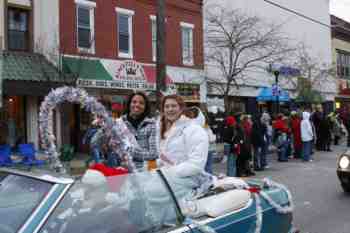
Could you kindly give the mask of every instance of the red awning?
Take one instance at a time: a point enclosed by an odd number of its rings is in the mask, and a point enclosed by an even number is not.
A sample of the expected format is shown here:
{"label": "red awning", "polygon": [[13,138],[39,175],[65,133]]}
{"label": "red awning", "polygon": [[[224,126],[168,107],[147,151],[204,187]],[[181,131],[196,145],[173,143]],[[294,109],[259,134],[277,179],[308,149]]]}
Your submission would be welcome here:
{"label": "red awning", "polygon": [[[147,80],[147,82],[152,83],[156,83],[156,67],[143,65],[143,67]],[[167,86],[169,84],[173,84],[173,80],[167,75],[166,76],[166,82]]]}

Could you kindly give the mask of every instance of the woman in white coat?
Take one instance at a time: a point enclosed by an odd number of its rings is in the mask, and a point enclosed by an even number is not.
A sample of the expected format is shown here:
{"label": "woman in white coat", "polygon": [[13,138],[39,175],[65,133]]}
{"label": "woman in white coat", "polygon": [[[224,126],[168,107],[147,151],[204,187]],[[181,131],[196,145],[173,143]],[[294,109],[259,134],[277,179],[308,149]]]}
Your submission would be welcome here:
{"label": "woman in white coat", "polygon": [[199,125],[195,123],[190,119],[183,115],[185,104],[181,97],[176,95],[164,96],[161,106],[160,133],[160,154],[159,163],[160,167],[166,167],[166,169],[162,169],[169,180],[171,185],[176,185],[177,187],[173,189],[177,191],[176,195],[179,197],[189,193],[189,191],[199,189],[206,185],[206,181],[210,186],[210,175],[205,173],[204,169],[207,161],[209,143],[208,136],[205,130]]}
{"label": "woman in white coat", "polygon": [[310,120],[310,113],[306,112],[304,112],[302,113],[303,119],[301,123],[301,135],[303,147],[302,152],[303,156],[303,160],[307,162],[311,162],[312,161],[311,156],[312,147],[313,135],[314,137],[312,126]]}

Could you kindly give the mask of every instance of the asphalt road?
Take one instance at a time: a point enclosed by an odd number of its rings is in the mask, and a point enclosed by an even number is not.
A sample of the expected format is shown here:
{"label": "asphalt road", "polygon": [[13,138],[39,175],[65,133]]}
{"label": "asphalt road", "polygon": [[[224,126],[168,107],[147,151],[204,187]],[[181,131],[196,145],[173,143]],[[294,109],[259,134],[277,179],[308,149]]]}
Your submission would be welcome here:
{"label": "asphalt road", "polygon": [[[339,183],[336,173],[336,162],[338,155],[346,150],[346,146],[333,146],[333,152],[317,152],[313,155],[315,161],[306,163],[296,159],[292,159],[286,163],[280,163],[276,161],[276,154],[269,155],[270,164],[270,168],[261,172],[257,172],[256,178],[268,177],[287,186],[292,193],[295,206],[294,215],[294,225],[302,233],[350,233],[350,195],[346,195],[343,191]],[[225,173],[225,164],[219,163],[214,165],[216,173]]]}

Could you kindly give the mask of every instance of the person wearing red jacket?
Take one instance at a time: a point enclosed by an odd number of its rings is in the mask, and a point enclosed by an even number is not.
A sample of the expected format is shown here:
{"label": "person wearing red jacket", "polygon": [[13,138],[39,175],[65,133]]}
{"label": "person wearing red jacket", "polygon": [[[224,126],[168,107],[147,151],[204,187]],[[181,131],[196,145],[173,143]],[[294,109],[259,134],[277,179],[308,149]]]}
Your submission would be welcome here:
{"label": "person wearing red jacket", "polygon": [[297,112],[293,111],[291,113],[291,129],[293,138],[294,156],[296,158],[301,158],[302,147],[301,132],[301,119]]}
{"label": "person wearing red jacket", "polygon": [[277,117],[277,118],[273,123],[273,128],[276,130],[278,130],[285,133],[289,133],[290,131],[290,130],[287,125],[285,120],[283,119],[285,118],[283,114],[279,114]]}

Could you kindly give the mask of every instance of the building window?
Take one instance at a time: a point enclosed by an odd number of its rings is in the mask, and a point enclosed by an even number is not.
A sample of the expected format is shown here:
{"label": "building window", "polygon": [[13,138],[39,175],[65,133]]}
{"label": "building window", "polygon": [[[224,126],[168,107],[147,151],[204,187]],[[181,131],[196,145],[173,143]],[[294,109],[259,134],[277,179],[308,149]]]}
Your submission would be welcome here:
{"label": "building window", "polygon": [[181,83],[177,83],[176,86],[178,94],[181,95],[186,102],[199,102],[200,100],[200,85],[196,84]]}
{"label": "building window", "polygon": [[28,51],[29,49],[29,12],[21,9],[12,8],[8,8],[8,48],[9,50],[13,50]]}
{"label": "building window", "polygon": [[79,50],[80,51],[90,53],[94,53],[95,51],[94,25],[94,8],[96,7],[96,3],[94,2],[89,1],[85,0],[75,0],[77,7],[76,13],[77,15],[77,46]]}
{"label": "building window", "polygon": [[150,16],[151,21],[151,25],[152,39],[152,61],[156,62],[157,52],[157,30],[156,17],[153,15]]}
{"label": "building window", "polygon": [[339,51],[337,51],[337,74],[338,78],[346,79],[350,79],[350,53],[343,52]]}
{"label": "building window", "polygon": [[117,15],[118,35],[118,53],[119,57],[132,59],[133,57],[133,51],[132,24],[132,16],[134,15],[134,11],[129,10],[120,8],[116,8]]}
{"label": "building window", "polygon": [[182,34],[182,56],[183,64],[186,65],[194,65],[193,52],[193,33],[194,25],[186,23],[181,22]]}

